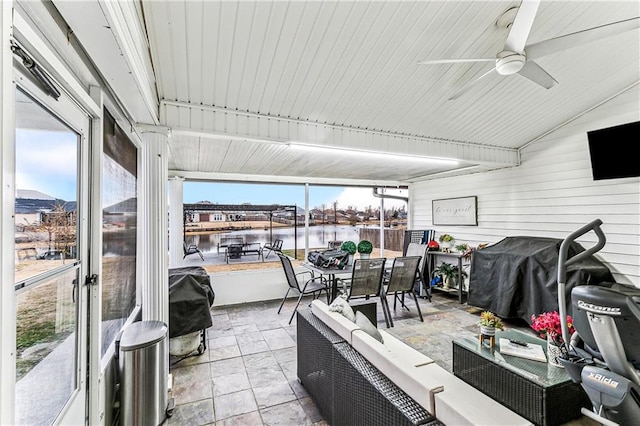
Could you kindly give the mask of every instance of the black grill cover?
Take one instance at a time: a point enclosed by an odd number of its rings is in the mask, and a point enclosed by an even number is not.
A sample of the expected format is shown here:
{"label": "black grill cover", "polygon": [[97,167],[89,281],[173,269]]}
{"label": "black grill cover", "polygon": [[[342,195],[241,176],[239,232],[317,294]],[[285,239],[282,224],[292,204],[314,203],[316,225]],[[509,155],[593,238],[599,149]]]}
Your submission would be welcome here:
{"label": "black grill cover", "polygon": [[[494,245],[475,251],[471,259],[469,290],[467,304],[491,311],[503,318],[522,318],[530,324],[531,315],[558,310],[557,293],[557,278],[559,251],[562,240],[558,239],[535,237],[508,237]],[[615,281],[607,267],[593,256],[591,256],[567,267],[566,289],[567,302],[570,300],[570,291],[575,285],[596,284],[605,281]],[[570,247],[568,254],[569,258],[585,250],[579,243],[574,242]]]}
{"label": "black grill cover", "polygon": [[212,323],[209,307],[213,304],[215,295],[211,286],[209,274],[202,267],[169,268],[169,338],[177,337],[210,327]]}

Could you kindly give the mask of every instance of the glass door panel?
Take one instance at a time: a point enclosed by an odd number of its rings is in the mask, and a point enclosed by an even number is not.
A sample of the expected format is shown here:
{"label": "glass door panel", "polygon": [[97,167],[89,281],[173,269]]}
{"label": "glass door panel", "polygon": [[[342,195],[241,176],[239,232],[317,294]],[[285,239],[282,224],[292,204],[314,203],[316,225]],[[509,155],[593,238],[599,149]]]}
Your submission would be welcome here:
{"label": "glass door panel", "polygon": [[18,282],[60,267],[77,257],[77,206],[79,135],[41,107],[19,89],[16,93],[16,169],[15,244],[16,249],[15,266],[15,278]]}
{"label": "glass door panel", "polygon": [[16,424],[40,425],[53,423],[78,385],[76,362],[77,356],[77,331],[78,267],[73,265],[69,270],[62,272],[54,277],[29,285],[18,291],[16,298],[16,350]]}

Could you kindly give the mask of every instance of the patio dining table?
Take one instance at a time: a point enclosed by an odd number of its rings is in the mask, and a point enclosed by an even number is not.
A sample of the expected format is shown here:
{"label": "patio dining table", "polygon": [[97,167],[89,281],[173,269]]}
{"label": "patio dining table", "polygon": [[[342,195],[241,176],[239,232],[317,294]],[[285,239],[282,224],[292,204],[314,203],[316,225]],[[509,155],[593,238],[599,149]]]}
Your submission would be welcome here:
{"label": "patio dining table", "polygon": [[225,248],[225,259],[226,263],[229,263],[229,259],[239,259],[243,256],[251,254],[256,254],[264,263],[263,249],[260,243],[252,242],[251,243],[233,244],[229,244],[229,246]]}
{"label": "patio dining table", "polygon": [[326,276],[331,284],[331,289],[330,302],[333,302],[337,296],[338,292],[338,276],[350,276],[352,273],[352,265],[347,266],[343,269],[333,268],[325,268],[314,265],[308,262],[304,262],[300,264],[306,268],[313,272],[321,275]]}

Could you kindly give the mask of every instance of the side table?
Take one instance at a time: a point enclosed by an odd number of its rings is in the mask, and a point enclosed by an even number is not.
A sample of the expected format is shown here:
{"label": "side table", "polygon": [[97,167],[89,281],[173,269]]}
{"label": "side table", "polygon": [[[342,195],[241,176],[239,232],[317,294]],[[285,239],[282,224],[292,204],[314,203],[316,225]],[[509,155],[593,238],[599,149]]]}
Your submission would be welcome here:
{"label": "side table", "polygon": [[454,253],[438,251],[426,251],[427,269],[428,271],[425,285],[430,282],[436,265],[436,257],[443,257],[456,260],[458,269],[458,287],[450,289],[450,290],[438,287],[433,287],[434,290],[443,291],[450,293],[457,293],[459,302],[461,305],[463,302],[463,294],[467,292],[463,290],[463,283],[462,270],[463,266],[462,261],[465,256],[461,253]]}
{"label": "side table", "polygon": [[509,330],[496,333],[495,349],[490,349],[487,344],[481,344],[477,338],[462,338],[453,340],[453,371],[455,375],[515,412],[538,425],[558,425],[580,416],[582,407],[591,408],[589,399],[579,384],[573,382],[563,368],[555,367],[546,362],[540,362],[499,353],[499,338],[510,338],[541,345],[546,353],[546,341],[516,330]]}

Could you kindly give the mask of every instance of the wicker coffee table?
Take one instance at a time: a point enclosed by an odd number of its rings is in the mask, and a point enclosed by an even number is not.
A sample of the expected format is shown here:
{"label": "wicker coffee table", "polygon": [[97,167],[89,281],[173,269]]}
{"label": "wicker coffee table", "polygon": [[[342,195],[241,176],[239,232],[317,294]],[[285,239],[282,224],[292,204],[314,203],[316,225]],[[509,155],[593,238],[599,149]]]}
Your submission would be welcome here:
{"label": "wicker coffee table", "polygon": [[546,353],[546,341],[516,330],[497,332],[495,348],[490,350],[488,342],[481,344],[478,338],[462,338],[453,341],[453,371],[455,375],[518,414],[538,425],[554,425],[564,423],[581,415],[580,411],[581,407],[590,408],[590,402],[582,388],[571,380],[563,368],[553,366],[546,362],[533,361],[499,353],[499,338],[511,338],[541,345]]}

